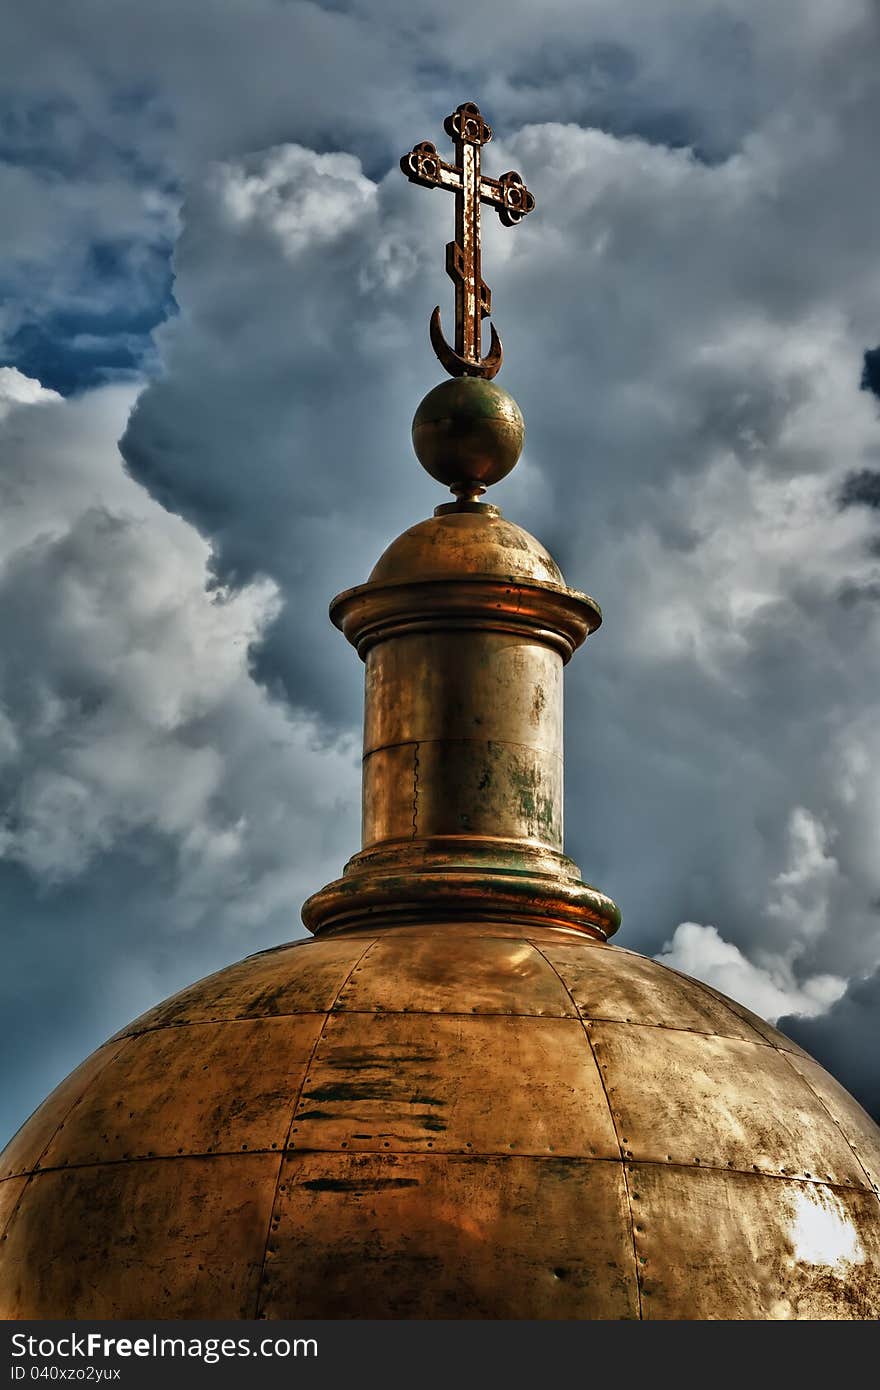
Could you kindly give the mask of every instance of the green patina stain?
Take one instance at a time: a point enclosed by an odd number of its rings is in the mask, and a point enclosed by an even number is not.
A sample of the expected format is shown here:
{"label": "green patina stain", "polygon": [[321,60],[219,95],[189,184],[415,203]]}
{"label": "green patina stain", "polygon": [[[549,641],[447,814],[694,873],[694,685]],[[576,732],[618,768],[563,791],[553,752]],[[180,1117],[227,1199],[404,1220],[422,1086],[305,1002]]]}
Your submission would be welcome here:
{"label": "green patina stain", "polygon": [[553,797],[541,794],[541,776],[539,770],[533,767],[525,768],[512,767],[509,774],[512,787],[516,796],[521,814],[548,834],[554,834],[556,825],[555,803]]}

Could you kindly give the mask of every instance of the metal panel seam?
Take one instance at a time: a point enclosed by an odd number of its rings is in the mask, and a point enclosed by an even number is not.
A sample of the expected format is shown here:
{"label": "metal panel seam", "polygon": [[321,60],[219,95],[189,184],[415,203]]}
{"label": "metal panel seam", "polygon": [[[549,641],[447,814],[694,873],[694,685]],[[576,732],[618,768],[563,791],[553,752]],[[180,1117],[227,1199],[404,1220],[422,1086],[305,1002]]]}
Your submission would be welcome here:
{"label": "metal panel seam", "polygon": [[[778,1051],[783,1050],[770,1040],[765,1038],[748,1020],[742,1019],[729,1004],[725,996],[695,977],[689,976],[652,958],[654,964],[692,986],[696,986],[700,992],[710,998],[713,1002],[722,1004],[731,1017],[741,1024],[745,1023],[753,1031],[763,1044],[771,1047]],[[721,1034],[709,1034],[708,1036],[725,1037]]]}
{"label": "metal panel seam", "polygon": [[[598,1164],[622,1162],[618,1156],[548,1153],[535,1153],[520,1149],[514,1156],[507,1150],[481,1150],[477,1152],[461,1149],[396,1149],[387,1154],[385,1149],[313,1147],[302,1144],[297,1146],[297,1155],[324,1154],[434,1160],[506,1159],[513,1156],[531,1162],[564,1162]],[[698,1167],[684,1161],[639,1157],[623,1160],[637,1167],[675,1168],[685,1172],[704,1172],[738,1176],[759,1182],[770,1181],[824,1188],[845,1194],[860,1194],[873,1199],[876,1195],[872,1187],[864,1187],[791,1172],[785,1173],[701,1162]],[[186,1153],[139,1155],[125,1159],[104,1158],[41,1168],[39,1172],[0,1179],[0,1184],[17,1181],[23,1176],[36,1179],[51,1173],[76,1171],[89,1168],[128,1166],[139,1163],[185,1162],[192,1159],[203,1161],[235,1157],[245,1160],[264,1155],[278,1157],[278,1149],[254,1148],[243,1154],[240,1149],[201,1151]]]}
{"label": "metal panel seam", "polygon": [[643,1320],[643,1307],[641,1281],[635,1237],[634,1217],[625,1158],[618,1128],[603,1075],[597,1059],[593,1043],[585,1022],[581,1015],[574,997],[557,969],[540,948],[535,944],[535,949],[559,980],[563,989],[568,996],[575,1010],[597,1072],[620,1154],[620,1164],[627,1204],[636,1288],[638,1300],[639,1319]]}
{"label": "metal panel seam", "polygon": [[285,1139],[280,1152],[274,1191],[267,1224],[266,1236],[258,1281],[254,1316],[260,1318],[260,1305],[265,1275],[266,1259],[272,1231],[272,1224],[278,1197],[280,1178],[289,1141],[292,1126],[302,1094],[306,1079],[309,1074],[314,1058],[332,1012],[341,994],[354,972],[376,943],[377,938],[373,937],[356,958],[340,984],[325,1014],[323,1023],[319,1029],[301,1078],[292,1106]]}
{"label": "metal panel seam", "polygon": [[862,1162],[859,1154],[848,1135],[841,1126],[837,1119],[823,1099],[811,1084],[808,1077],[798,1070],[790,1054],[784,1053],[781,1049],[777,1049],[814,1096],[822,1108],[829,1117],[852,1153],[859,1167],[865,1175],[869,1193],[880,1205],[880,1197],[876,1185]]}
{"label": "metal panel seam", "polygon": [[19,1211],[22,1202],[34,1177],[38,1175],[40,1160],[50,1147],[75,1108],[81,1101],[90,1087],[110,1064],[118,1058],[131,1040],[128,1036],[121,1040],[120,1045],[85,1085],[64,1113],[39,1153],[31,1170],[27,1172],[27,1180],[12,1209],[3,1229],[2,1238],[5,1240]]}
{"label": "metal panel seam", "polygon": [[320,1009],[307,1009],[269,1014],[245,1014],[214,1018],[173,1021],[161,1023],[123,1034],[123,1040],[127,1042],[154,1032],[188,1028],[214,1026],[240,1022],[248,1023],[267,1022],[290,1018],[304,1018],[311,1015],[322,1016],[328,1010]]}

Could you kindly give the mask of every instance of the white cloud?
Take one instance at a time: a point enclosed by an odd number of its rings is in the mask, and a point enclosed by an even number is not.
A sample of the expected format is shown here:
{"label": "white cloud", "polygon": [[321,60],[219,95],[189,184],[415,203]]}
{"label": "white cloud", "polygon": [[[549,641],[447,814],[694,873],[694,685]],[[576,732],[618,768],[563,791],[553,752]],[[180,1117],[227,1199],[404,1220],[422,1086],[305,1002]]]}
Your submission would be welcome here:
{"label": "white cloud", "polygon": [[72,987],[80,1010],[67,1026],[72,1047],[87,1050],[131,1015],[215,964],[302,933],[297,910],[306,895],[338,873],[342,861],[355,847],[358,774],[354,739],[329,739],[308,715],[272,699],[251,675],[252,654],[280,609],[278,589],[264,576],[232,589],[211,576],[211,549],[189,524],[165,512],[125,475],[115,445],[134,392],[110,387],[68,403],[17,376],[11,379],[15,402],[0,425],[3,460],[3,525],[0,531],[0,759],[4,784],[0,816],[0,887],[5,899],[2,1010],[24,1059],[15,1069],[16,1086],[26,1091],[29,1068],[45,1064],[40,1035],[47,1015],[61,1019]]}
{"label": "white cloud", "polygon": [[[33,404],[8,421],[6,491],[11,503],[0,563],[0,598],[8,629],[16,634],[0,679],[7,753],[2,855],[25,866],[45,883],[83,874],[95,857],[146,833],[162,837],[179,880],[167,886],[186,901],[189,916],[202,858],[210,865],[216,899],[209,907],[233,918],[241,883],[248,882],[253,839],[276,842],[263,871],[290,879],[287,844],[279,843],[275,795],[290,797],[288,833],[302,814],[299,834],[307,842],[310,805],[332,810],[321,783],[335,783],[340,794],[352,779],[347,751],[320,749],[314,727],[270,699],[253,681],[249,668],[252,651],[281,609],[275,585],[263,577],[234,590],[211,580],[209,547],[188,524],[162,510],[124,475],[112,439],[124,419],[125,392],[95,393],[88,401],[71,405],[56,398],[32,416]],[[99,451],[93,458],[78,453],[74,437],[96,411],[110,427]],[[61,462],[70,470],[80,467],[78,505],[59,510],[52,470]],[[274,744],[280,772],[269,784],[248,785],[244,761],[260,766],[263,741]],[[22,445],[33,419],[43,448],[56,431],[46,468],[38,468],[32,450]],[[17,400],[45,401],[37,384],[13,381]],[[109,481],[107,507],[92,499]],[[16,524],[16,490],[24,525]],[[227,744],[227,726],[232,725],[233,747]]]}
{"label": "white cloud", "polygon": [[348,154],[315,155],[313,151],[294,145],[283,146],[262,156],[216,169],[206,184],[235,229],[256,225],[262,234],[274,233],[287,256],[293,257],[306,246],[324,243],[360,224],[375,200],[376,186],[363,176],[359,160]]}
{"label": "white cloud", "polygon": [[15,405],[28,404],[60,400],[58,393],[43,387],[40,382],[26,376],[15,367],[5,366],[0,368],[0,421],[4,418]]}
{"label": "white cloud", "polygon": [[764,966],[756,966],[746,958],[737,946],[724,940],[714,926],[686,922],[678,925],[671,939],[655,957],[661,963],[707,983],[740,1002],[771,1023],[788,1014],[811,1017],[825,1012],[845,992],[846,982],[832,975],[816,975],[796,983],[788,963],[780,959]]}
{"label": "white cloud", "polygon": [[829,835],[820,821],[803,807],[795,807],[789,821],[789,864],[773,880],[767,910],[769,915],[780,920],[794,943],[827,931],[831,923],[831,913],[840,878],[840,866],[829,849]]}

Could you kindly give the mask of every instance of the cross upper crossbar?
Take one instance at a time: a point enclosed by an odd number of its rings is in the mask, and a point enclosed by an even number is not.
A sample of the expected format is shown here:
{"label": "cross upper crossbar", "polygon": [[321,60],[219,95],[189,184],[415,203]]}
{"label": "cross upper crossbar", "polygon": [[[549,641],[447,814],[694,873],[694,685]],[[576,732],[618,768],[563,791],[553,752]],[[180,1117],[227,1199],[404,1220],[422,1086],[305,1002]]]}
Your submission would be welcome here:
{"label": "cross upper crossbar", "polygon": [[445,368],[452,376],[471,375],[493,378],[500,368],[503,354],[500,339],[492,324],[490,351],[482,357],[482,319],[491,314],[491,292],[481,276],[480,219],[481,202],[496,208],[504,225],[513,226],[535,207],[535,199],[516,171],[510,171],[494,180],[481,172],[481,148],[492,139],[492,130],[474,103],[462,103],[443,125],[455,144],[457,162],[452,165],[441,158],[433,142],[422,141],[400,160],[402,172],[413,182],[432,188],[442,187],[455,193],[456,239],[446,245],[446,269],[455,286],[455,349],[447,344],[441,330],[439,305],[433,312],[430,329],[432,345]]}

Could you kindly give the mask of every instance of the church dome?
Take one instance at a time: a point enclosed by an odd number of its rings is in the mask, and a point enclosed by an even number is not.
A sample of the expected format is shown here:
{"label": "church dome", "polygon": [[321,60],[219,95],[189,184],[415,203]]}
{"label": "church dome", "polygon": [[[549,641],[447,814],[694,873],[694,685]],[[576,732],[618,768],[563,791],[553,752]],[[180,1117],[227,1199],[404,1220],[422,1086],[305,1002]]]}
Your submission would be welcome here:
{"label": "church dome", "polygon": [[46,1101],[6,1150],[0,1173],[0,1313],[4,1318],[94,1317],[823,1318],[874,1317],[880,1307],[880,1143],[873,1123],[832,1078],[790,1040],[715,991],[643,957],[570,931],[509,920],[355,930],[264,951],[203,980],[139,1019],[102,1047]]}
{"label": "church dome", "polygon": [[[309,897],[301,913],[313,937],[254,955],[190,987],[120,1031],[51,1094],[0,1156],[0,1316],[8,1318],[497,1318],[538,1319],[875,1318],[880,1314],[880,1129],[807,1053],[738,1004],[658,963],[608,943],[621,921],[615,902],[583,879],[563,847],[563,667],[602,620],[595,601],[569,588],[542,545],[477,498],[512,465],[521,437],[519,412],[496,387],[435,390],[417,412],[419,456],[458,498],[390,545],[367,582],[336,597],[330,615],[365,663],[362,845],[338,879]],[[435,313],[431,338],[449,371],[490,377],[501,363],[497,333],[484,360],[476,330],[446,345]],[[510,225],[535,204],[513,171],[483,188]],[[473,162],[492,132],[470,103],[446,123]],[[426,142],[402,162],[416,183],[452,177]],[[488,290],[470,296],[476,317],[488,312]]]}

